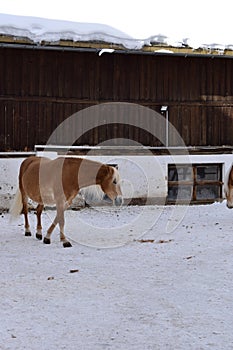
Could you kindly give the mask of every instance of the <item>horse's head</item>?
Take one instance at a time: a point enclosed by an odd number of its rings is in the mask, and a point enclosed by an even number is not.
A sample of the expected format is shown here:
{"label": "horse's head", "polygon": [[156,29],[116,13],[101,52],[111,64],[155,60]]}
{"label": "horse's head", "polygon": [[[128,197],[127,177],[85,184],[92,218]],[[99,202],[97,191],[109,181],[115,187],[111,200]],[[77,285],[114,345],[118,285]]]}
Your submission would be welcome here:
{"label": "horse's head", "polygon": [[102,165],[98,173],[97,178],[97,182],[101,187],[102,190],[113,203],[115,205],[119,206],[123,204],[123,198],[121,189],[120,184],[120,178],[119,173],[117,169],[111,166],[106,165]]}
{"label": "horse's head", "polygon": [[233,187],[229,187],[227,191],[225,189],[225,194],[227,202],[227,204],[226,204],[229,209],[232,209],[233,207]]}
{"label": "horse's head", "polygon": [[225,196],[227,201],[227,204],[226,204],[229,209],[232,209],[233,207],[233,167],[231,167],[227,173],[225,180],[224,187]]}

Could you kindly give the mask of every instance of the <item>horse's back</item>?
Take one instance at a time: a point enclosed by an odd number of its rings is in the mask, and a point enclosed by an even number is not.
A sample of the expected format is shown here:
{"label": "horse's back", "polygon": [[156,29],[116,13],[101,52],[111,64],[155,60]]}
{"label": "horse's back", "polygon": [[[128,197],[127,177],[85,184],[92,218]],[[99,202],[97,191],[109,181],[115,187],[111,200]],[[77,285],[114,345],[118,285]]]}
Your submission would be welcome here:
{"label": "horse's back", "polygon": [[33,166],[39,168],[40,165],[42,161],[47,163],[52,161],[48,158],[44,157],[31,156],[27,158],[22,162],[22,163],[20,167],[20,173],[23,175],[26,171],[27,170]]}
{"label": "horse's back", "polygon": [[43,157],[32,156],[27,158],[22,162],[20,169],[19,175],[19,179],[20,183],[23,181],[23,177],[24,179],[29,178],[37,178],[39,175],[40,167],[42,163],[45,164],[46,164],[52,161],[49,158]]}

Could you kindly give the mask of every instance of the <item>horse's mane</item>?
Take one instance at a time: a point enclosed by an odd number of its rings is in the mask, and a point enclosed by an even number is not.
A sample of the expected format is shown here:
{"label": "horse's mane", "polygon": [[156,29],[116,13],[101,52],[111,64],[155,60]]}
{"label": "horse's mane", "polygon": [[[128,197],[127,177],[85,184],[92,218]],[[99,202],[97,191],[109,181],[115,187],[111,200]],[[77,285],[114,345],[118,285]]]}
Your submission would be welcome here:
{"label": "horse's mane", "polygon": [[229,180],[230,173],[232,169],[233,165],[233,162],[227,171],[225,175],[224,182],[224,190],[225,194],[228,194],[229,190],[228,182]]}
{"label": "horse's mane", "polygon": [[99,185],[90,185],[92,186],[85,187],[81,189],[80,190],[80,194],[84,197],[85,201],[89,204],[91,204],[99,202],[103,200],[105,194],[104,193]]}

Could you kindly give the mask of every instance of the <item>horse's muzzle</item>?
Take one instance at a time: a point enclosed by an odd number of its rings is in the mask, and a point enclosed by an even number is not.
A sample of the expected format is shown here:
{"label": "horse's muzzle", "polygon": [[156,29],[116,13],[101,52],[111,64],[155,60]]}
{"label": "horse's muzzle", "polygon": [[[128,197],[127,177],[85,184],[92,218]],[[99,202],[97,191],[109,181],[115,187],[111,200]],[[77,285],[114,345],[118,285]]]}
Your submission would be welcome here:
{"label": "horse's muzzle", "polygon": [[106,194],[104,194],[103,199],[104,201],[108,203],[112,203],[112,201],[108,195]]}
{"label": "horse's muzzle", "polygon": [[110,199],[110,198],[106,193],[103,198],[103,199],[106,203],[110,203],[116,205],[116,206],[120,206],[124,204],[123,203],[124,201],[122,196],[121,195],[116,197],[114,200]]}
{"label": "horse's muzzle", "polygon": [[123,205],[124,201],[122,196],[117,196],[114,201],[114,203],[116,206],[120,206]]}

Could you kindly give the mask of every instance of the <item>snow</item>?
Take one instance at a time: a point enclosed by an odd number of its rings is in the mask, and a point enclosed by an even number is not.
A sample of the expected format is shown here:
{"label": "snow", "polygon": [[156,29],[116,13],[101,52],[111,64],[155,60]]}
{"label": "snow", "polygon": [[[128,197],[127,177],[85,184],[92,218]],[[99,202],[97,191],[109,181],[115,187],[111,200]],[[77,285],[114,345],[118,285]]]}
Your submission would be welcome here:
{"label": "snow", "polygon": [[[125,206],[118,210],[112,207],[86,208],[80,211],[66,211],[66,232],[72,242],[73,248],[63,248],[59,241],[58,232],[54,232],[51,245],[45,245],[34,237],[24,237],[23,216],[13,222],[9,222],[9,214],[3,212],[0,217],[1,232],[0,279],[0,319],[0,348],[5,350],[38,349],[60,350],[65,349],[73,350],[80,349],[90,350],[117,349],[154,349],[179,350],[194,349],[233,349],[232,323],[233,319],[232,307],[233,303],[232,261],[233,229],[232,213],[223,202],[202,206],[177,206],[182,214],[182,220],[173,218],[173,231],[167,234],[167,225],[171,223],[174,206]],[[44,230],[48,227],[55,212],[47,210],[43,214]],[[30,213],[31,226],[35,226],[35,215]],[[111,231],[119,232],[117,242]],[[100,243],[100,229],[103,229],[103,239]]]}
{"label": "snow", "polygon": [[74,22],[42,18],[23,16],[17,16],[4,14],[0,14],[0,33],[2,34],[21,37],[30,39],[35,43],[41,43],[42,41],[53,42],[58,42],[60,39],[65,40],[81,41],[85,42],[90,41],[101,41],[116,44],[121,44],[130,49],[140,49],[144,43],[134,39],[128,35],[108,25],[93,23],[88,23]]}
{"label": "snow", "polygon": [[[217,35],[211,30],[206,31],[205,26],[201,32],[196,30],[189,32],[189,37],[185,36],[187,28],[182,27],[183,33],[177,24],[168,31],[167,30],[163,33],[151,33],[150,37],[139,39],[135,38],[109,25],[97,23],[74,22],[68,21],[26,16],[19,16],[1,13],[0,16],[0,34],[4,35],[21,37],[31,39],[35,44],[39,44],[43,41],[55,43],[60,40],[67,40],[87,42],[91,42],[95,41],[121,45],[127,49],[134,50],[140,50],[146,45],[150,45],[154,43],[178,47],[188,46],[194,49],[202,48],[207,49],[218,49],[222,52],[226,49],[233,49],[233,40],[228,33],[222,34],[222,31],[217,31]],[[108,51],[109,53],[114,51]]]}

